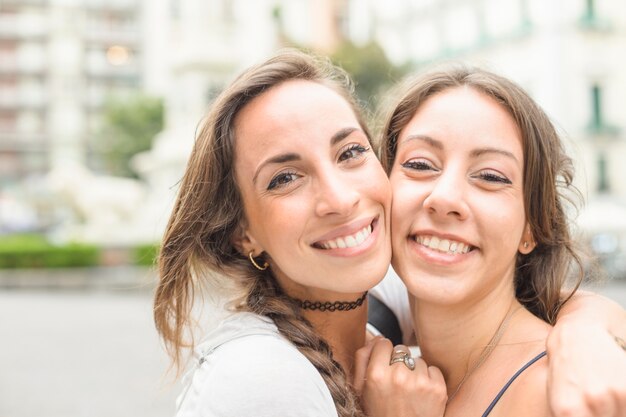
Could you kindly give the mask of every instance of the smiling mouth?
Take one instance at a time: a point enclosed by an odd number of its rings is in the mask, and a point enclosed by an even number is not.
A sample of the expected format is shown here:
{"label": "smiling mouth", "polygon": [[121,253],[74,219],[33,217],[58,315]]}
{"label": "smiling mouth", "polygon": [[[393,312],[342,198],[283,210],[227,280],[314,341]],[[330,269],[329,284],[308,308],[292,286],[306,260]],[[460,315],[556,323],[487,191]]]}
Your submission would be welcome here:
{"label": "smiling mouth", "polygon": [[368,239],[374,229],[376,221],[376,219],[366,226],[355,233],[324,241],[317,242],[312,245],[316,248],[325,250],[334,249],[354,248],[359,246]]}
{"label": "smiling mouth", "polygon": [[441,239],[436,236],[426,235],[413,236],[413,240],[417,243],[432,250],[447,254],[465,254],[475,249],[476,248],[465,243],[447,239]]}

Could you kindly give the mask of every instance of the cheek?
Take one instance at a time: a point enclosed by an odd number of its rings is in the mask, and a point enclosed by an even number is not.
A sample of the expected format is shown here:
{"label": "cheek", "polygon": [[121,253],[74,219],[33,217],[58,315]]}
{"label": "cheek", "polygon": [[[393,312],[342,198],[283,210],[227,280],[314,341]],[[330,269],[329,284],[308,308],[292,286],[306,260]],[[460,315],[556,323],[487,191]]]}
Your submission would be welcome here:
{"label": "cheek", "polygon": [[397,180],[391,179],[391,187],[393,196],[392,203],[392,219],[398,219],[398,220],[414,218],[418,213],[427,194],[427,190],[425,184],[421,184],[415,181],[407,180],[405,179]]}
{"label": "cheek", "polygon": [[524,229],[525,221],[525,216],[523,208],[513,199],[496,199],[485,198],[475,200],[473,205],[475,214],[480,216],[481,220],[480,224],[487,230],[486,234],[490,235],[495,245],[504,248],[517,248]]}
{"label": "cheek", "polygon": [[405,242],[405,238],[411,233],[411,227],[415,222],[419,214],[421,205],[420,198],[415,194],[414,186],[405,184],[401,185],[396,183],[392,188],[393,192],[392,208],[391,213],[391,234],[393,251],[398,251]]}
{"label": "cheek", "polygon": [[386,209],[390,207],[392,194],[390,181],[382,167],[377,160],[373,161],[368,161],[365,171],[355,171],[356,180],[354,180],[354,184],[358,184],[364,195],[366,195],[375,200],[384,203]]}

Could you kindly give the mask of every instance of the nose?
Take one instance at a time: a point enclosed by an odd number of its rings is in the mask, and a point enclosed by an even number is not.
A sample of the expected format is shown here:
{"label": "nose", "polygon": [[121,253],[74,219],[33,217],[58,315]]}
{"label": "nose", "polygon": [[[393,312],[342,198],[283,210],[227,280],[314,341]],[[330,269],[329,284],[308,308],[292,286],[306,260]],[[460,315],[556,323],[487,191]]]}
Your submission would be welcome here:
{"label": "nose", "polygon": [[355,182],[339,174],[340,175],[323,175],[318,177],[315,209],[318,216],[334,215],[345,216],[349,216],[359,204],[361,197],[359,190],[355,186]]}
{"label": "nose", "polygon": [[425,199],[423,205],[430,215],[441,220],[453,219],[463,220],[467,218],[469,211],[464,195],[465,188],[467,184],[465,177],[462,173],[451,171],[444,171],[434,183],[432,189]]}

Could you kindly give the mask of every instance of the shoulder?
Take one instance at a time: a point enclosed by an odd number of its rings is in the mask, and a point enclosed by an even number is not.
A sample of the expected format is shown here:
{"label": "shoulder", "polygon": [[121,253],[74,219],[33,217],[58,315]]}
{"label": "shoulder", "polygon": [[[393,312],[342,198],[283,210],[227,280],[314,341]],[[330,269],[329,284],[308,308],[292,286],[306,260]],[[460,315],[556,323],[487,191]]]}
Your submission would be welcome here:
{"label": "shoulder", "polygon": [[526,369],[509,388],[508,400],[504,405],[501,411],[507,411],[503,415],[514,417],[519,416],[550,416],[547,391],[548,371],[548,362],[546,357],[543,357]]}
{"label": "shoulder", "polygon": [[294,346],[279,335],[266,333],[245,335],[222,344],[204,357],[201,363],[194,372],[187,391],[181,401],[178,416],[211,416],[234,415],[277,416],[336,416],[335,408],[329,391],[318,371]]}

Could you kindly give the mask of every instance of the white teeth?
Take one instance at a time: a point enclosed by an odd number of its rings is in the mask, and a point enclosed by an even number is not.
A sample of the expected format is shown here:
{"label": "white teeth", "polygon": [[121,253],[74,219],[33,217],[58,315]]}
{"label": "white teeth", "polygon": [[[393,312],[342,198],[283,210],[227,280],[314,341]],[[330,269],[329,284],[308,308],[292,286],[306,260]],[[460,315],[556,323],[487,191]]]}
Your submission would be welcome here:
{"label": "white teeth", "polygon": [[470,246],[463,243],[454,241],[447,239],[441,239],[435,236],[416,236],[415,241],[420,244],[431,249],[441,252],[451,254],[467,254],[470,250]]}
{"label": "white teeth", "polygon": [[356,247],[360,245],[370,236],[372,232],[372,228],[371,224],[370,224],[352,235],[341,237],[323,242],[317,244],[325,249],[348,248]]}

